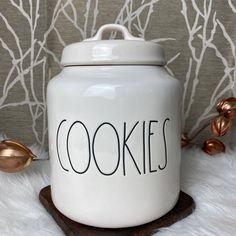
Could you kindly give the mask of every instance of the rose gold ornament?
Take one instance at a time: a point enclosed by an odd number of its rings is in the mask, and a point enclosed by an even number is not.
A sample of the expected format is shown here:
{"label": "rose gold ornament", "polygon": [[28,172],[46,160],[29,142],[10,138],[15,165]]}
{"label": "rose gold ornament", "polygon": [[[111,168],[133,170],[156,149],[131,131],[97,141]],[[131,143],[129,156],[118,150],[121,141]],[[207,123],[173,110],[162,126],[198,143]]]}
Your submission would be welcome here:
{"label": "rose gold ornament", "polygon": [[181,136],[181,146],[182,148],[188,145],[189,144],[189,140],[186,133],[183,133]]}
{"label": "rose gold ornament", "polygon": [[220,153],[225,152],[225,146],[220,140],[216,139],[209,139],[205,141],[203,145],[203,148],[202,148],[204,152],[210,155],[215,155]]}
{"label": "rose gold ornament", "polygon": [[17,141],[13,140],[3,140],[0,144],[0,170],[5,172],[12,173],[20,171],[24,169],[30,165],[32,161],[36,156],[32,153],[30,149],[29,149],[24,145]]}
{"label": "rose gold ornament", "polygon": [[236,107],[235,109],[229,110],[225,112],[224,113],[224,117],[229,118],[227,119],[232,119],[236,118]]}
{"label": "rose gold ornament", "polygon": [[214,135],[218,137],[221,136],[225,135],[232,125],[232,121],[229,119],[223,116],[219,116],[215,118],[211,123],[211,130]]}
{"label": "rose gold ornament", "polygon": [[224,115],[226,118],[230,118],[231,119],[235,117],[236,115],[236,98],[232,97],[226,99],[224,99],[219,102],[218,103],[216,107],[216,108],[219,113],[224,113]]}

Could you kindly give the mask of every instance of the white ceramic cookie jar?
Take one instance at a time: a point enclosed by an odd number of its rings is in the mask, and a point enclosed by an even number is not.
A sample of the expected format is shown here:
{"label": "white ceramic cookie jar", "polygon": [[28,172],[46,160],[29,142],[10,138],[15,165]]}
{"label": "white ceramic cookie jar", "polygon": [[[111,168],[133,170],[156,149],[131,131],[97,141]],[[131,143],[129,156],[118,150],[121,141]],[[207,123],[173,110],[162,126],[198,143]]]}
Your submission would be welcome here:
{"label": "white ceramic cookie jar", "polygon": [[[173,208],[178,198],[180,189],[179,182],[180,160],[180,111],[181,89],[179,82],[168,74],[164,67],[165,61],[163,48],[158,44],[133,37],[124,26],[111,24],[102,26],[94,37],[83,41],[66,46],[63,52],[61,62],[63,71],[49,82],[47,93],[49,136],[49,148],[51,160],[51,182],[52,198],[55,205],[63,214],[72,219],[81,223],[99,227],[113,228],[134,226],[152,221],[160,217]],[[119,31],[123,34],[124,40],[102,40],[103,32],[112,30]]]}

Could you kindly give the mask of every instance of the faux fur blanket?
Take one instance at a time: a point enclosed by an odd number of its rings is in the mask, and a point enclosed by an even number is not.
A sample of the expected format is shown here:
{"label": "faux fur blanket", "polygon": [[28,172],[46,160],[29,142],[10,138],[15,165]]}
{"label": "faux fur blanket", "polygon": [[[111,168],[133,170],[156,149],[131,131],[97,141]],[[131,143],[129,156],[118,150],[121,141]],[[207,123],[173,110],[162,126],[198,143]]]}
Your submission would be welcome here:
{"label": "faux fur blanket", "polygon": [[[182,189],[193,197],[196,203],[196,208],[193,214],[170,227],[162,229],[154,235],[163,236],[236,236],[236,149],[227,151],[226,153],[212,158],[206,155],[199,149],[187,149],[183,151],[181,176],[182,182]],[[38,195],[40,189],[49,184],[49,160],[34,162],[28,169],[20,173],[12,174],[0,173],[0,236],[62,236],[63,233],[39,202]],[[36,146],[30,146],[34,153],[41,158],[46,158],[47,154],[43,150]]]}

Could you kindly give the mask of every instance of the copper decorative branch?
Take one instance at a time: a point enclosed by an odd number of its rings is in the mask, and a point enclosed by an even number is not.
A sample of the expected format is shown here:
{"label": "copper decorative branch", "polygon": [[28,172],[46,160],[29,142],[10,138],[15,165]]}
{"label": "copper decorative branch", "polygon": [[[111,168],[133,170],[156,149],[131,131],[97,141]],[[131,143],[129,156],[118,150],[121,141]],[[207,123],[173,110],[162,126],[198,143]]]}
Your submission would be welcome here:
{"label": "copper decorative branch", "polygon": [[[192,141],[204,130],[208,127],[210,126],[211,128],[211,132],[215,137],[219,137],[223,136],[229,131],[232,126],[233,120],[236,116],[236,98],[232,97],[229,98],[223,99],[219,102],[217,103],[216,108],[216,109],[219,114],[205,123],[197,132],[190,137],[189,138],[187,134],[186,133],[182,135],[181,142],[181,146],[184,147],[190,144],[192,144]],[[210,155],[214,155],[223,152],[225,152],[225,146],[223,142],[215,138],[211,138],[204,141],[203,146],[203,151]]]}

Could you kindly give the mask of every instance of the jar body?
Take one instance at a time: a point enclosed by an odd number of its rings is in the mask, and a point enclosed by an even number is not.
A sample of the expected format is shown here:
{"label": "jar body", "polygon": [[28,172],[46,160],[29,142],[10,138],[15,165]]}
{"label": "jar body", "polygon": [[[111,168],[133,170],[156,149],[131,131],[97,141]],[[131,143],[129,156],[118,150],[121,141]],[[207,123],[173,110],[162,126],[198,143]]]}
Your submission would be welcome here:
{"label": "jar body", "polygon": [[180,190],[179,183],[180,161],[180,110],[181,90],[179,82],[168,74],[163,67],[155,66],[125,65],[127,66],[118,65],[114,66],[81,66],[67,67],[57,76],[49,82],[47,93],[49,137],[49,147],[51,166],[51,182],[52,198],[55,205],[62,213],[73,220],[92,226],[112,228],[127,227],[143,224],[159,218],[170,210],[176,203]]}

